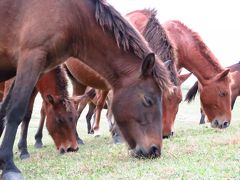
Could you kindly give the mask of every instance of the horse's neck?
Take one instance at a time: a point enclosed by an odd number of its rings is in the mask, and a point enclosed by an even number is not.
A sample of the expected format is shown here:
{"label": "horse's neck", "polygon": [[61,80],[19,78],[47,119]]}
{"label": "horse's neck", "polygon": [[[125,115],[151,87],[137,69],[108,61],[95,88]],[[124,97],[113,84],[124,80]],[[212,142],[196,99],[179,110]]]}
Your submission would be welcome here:
{"label": "horse's neck", "polygon": [[56,79],[61,77],[57,77],[56,74],[55,70],[52,70],[48,72],[47,73],[42,75],[42,76],[39,80],[36,86],[37,89],[40,93],[42,97],[44,97],[48,95],[58,96],[62,96],[63,95],[63,91],[61,90],[59,85],[58,82],[60,82]]}
{"label": "horse's neck", "polygon": [[[85,64],[90,67],[106,80],[109,84],[109,89],[120,82],[117,82],[123,78],[128,78],[135,72],[139,72],[140,66],[141,68],[142,60],[138,56],[129,50],[124,51],[122,47],[119,47],[117,43],[112,34],[108,32],[104,32],[102,28],[98,24],[93,23],[92,28],[95,32],[93,32],[94,36],[90,35],[89,34],[87,43],[79,44],[78,48],[79,48],[81,53],[75,54],[73,56],[81,60]],[[87,35],[84,36],[87,37]],[[97,41],[97,46],[96,44]]]}
{"label": "horse's neck", "polygon": [[[174,26],[170,25],[170,29],[168,26],[167,31],[177,50],[178,63],[177,68],[179,69],[183,67],[190,71],[191,72],[201,81],[202,80],[206,80],[210,79],[223,70],[223,69],[216,58],[208,48],[203,43],[199,38],[199,42],[196,41],[193,37],[192,33],[187,30],[181,29],[181,31],[177,28]],[[205,46],[205,48],[202,47]]]}
{"label": "horse's neck", "polygon": [[[114,87],[125,86],[127,82],[134,81],[133,79],[136,78],[138,73],[141,66],[141,60],[133,55],[124,52],[122,53],[118,53],[119,49],[115,51],[116,50],[111,50],[111,45],[108,49],[109,55],[105,56],[100,55],[103,53],[97,51],[93,52],[90,56],[86,55],[85,58],[80,57],[79,59],[84,63],[86,64],[99,74],[105,80],[108,87],[108,89],[110,89]],[[93,57],[92,56],[93,54],[97,55]],[[111,52],[116,52],[116,54],[115,54]]]}
{"label": "horse's neck", "polygon": [[185,68],[194,74],[199,80],[204,79],[202,80],[206,80],[210,79],[222,71],[223,69],[219,67],[214,65],[208,60],[197,50],[192,49],[195,47],[189,47],[185,46],[187,47],[181,47],[185,49],[178,49],[177,51],[178,57],[178,69],[182,68],[183,67]]}

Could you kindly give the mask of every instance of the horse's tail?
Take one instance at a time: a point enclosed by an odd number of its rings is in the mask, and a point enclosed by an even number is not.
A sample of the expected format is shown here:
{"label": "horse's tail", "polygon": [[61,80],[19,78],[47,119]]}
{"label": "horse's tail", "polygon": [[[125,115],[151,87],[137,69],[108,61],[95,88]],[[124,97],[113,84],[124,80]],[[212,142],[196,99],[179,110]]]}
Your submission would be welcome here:
{"label": "horse's tail", "polygon": [[189,103],[193,101],[194,100],[196,95],[198,91],[198,82],[196,81],[194,85],[190,88],[186,95],[185,100],[186,101]]}

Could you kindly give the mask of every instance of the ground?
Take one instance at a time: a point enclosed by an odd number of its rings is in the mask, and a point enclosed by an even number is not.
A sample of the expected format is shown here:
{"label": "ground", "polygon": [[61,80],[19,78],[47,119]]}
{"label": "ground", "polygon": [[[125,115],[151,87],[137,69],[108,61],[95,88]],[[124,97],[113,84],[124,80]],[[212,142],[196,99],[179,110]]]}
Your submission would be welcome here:
{"label": "ground", "polygon": [[[46,130],[44,130],[43,148],[39,150],[34,148],[34,137],[39,121],[39,106],[35,106],[34,112],[30,126],[28,142],[29,146],[29,151],[31,155],[30,159],[24,161],[20,160],[15,142],[14,153],[15,163],[21,170],[26,179],[140,179],[233,179],[240,179],[240,118],[239,114],[240,106],[240,100],[237,101],[233,112],[232,122],[229,128],[222,130],[211,129],[208,125],[198,125],[200,116],[199,111],[199,98],[193,104],[181,103],[175,126],[175,134],[171,139],[164,140],[162,154],[161,158],[150,160],[141,160],[130,157],[128,153],[127,146],[123,144],[119,145],[113,145],[108,131],[108,127],[106,122],[105,113],[103,113],[101,121],[101,137],[97,138],[87,134],[85,115],[79,121],[78,131],[85,143],[85,145],[80,146],[79,152],[61,155],[57,152]],[[184,88],[184,95],[186,92],[186,88]]]}

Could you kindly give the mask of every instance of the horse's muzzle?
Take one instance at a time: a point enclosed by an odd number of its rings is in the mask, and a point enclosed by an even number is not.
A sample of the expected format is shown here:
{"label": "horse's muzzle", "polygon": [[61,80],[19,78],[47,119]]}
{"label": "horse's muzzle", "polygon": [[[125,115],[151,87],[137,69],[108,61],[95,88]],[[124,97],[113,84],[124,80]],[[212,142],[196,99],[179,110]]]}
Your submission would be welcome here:
{"label": "horse's muzzle", "polygon": [[151,159],[156,158],[161,156],[161,148],[158,146],[154,144],[155,145],[151,145],[151,146],[147,151],[143,148],[140,148],[138,147],[132,150],[131,150],[130,154],[134,157],[139,158],[147,158]]}
{"label": "horse's muzzle", "polygon": [[211,127],[213,128],[217,128],[222,129],[226,128],[230,125],[230,121],[224,120],[220,120],[216,119],[211,122]]}

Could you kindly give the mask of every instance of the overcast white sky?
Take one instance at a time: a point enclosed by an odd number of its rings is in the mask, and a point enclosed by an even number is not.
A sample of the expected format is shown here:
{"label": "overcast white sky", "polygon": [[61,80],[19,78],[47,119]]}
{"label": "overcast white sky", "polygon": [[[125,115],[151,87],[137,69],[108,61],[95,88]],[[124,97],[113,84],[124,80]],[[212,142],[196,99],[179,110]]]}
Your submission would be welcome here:
{"label": "overcast white sky", "polygon": [[158,10],[158,18],[160,22],[164,22],[168,20],[179,20],[181,21],[193,30],[199,33],[202,38],[207,45],[212,51],[218,59],[223,66],[226,66],[234,64],[240,61],[240,0],[200,0],[196,1],[192,0],[106,0],[124,15],[129,12],[139,9],[148,8],[154,8]]}

